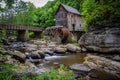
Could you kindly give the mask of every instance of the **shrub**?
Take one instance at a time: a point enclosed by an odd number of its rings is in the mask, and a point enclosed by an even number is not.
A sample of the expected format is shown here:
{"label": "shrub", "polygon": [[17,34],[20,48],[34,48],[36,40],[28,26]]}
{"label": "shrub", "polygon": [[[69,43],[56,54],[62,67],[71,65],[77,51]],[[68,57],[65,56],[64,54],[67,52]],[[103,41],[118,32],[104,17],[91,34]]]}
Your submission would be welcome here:
{"label": "shrub", "polygon": [[11,70],[16,67],[13,66],[15,65],[6,64],[2,64],[2,66],[0,66],[1,71],[0,74],[0,80],[84,80],[82,78],[76,79],[73,77],[73,72],[65,67],[64,65],[61,65],[60,68],[56,69],[52,68],[51,69],[50,71],[44,73],[34,77],[26,76],[27,75],[24,76],[20,79],[14,78],[14,72]]}

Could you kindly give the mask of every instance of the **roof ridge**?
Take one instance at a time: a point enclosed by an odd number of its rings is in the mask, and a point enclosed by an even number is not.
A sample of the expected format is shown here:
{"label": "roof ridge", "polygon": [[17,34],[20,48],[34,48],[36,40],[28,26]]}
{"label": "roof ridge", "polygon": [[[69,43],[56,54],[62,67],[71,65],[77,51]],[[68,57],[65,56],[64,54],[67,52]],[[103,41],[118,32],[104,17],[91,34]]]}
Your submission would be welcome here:
{"label": "roof ridge", "polygon": [[72,13],[80,15],[80,12],[76,9],[70,6],[63,4],[61,4],[67,11]]}

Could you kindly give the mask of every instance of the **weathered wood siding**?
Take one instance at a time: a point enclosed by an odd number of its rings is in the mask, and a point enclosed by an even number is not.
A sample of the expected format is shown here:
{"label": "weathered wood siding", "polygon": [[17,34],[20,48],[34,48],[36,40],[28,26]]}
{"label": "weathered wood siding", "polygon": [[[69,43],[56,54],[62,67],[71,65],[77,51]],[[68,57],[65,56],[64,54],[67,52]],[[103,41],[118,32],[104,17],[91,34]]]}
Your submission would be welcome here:
{"label": "weathered wood siding", "polygon": [[67,11],[65,11],[65,9],[61,6],[58,11],[55,17],[56,20],[55,23],[56,26],[63,26],[67,27]]}
{"label": "weathered wood siding", "polygon": [[69,31],[83,31],[83,21],[80,15],[78,14],[76,14],[66,11],[64,7],[62,6],[60,6],[57,11],[56,15],[55,16],[55,26],[62,26],[66,27]]}
{"label": "weathered wood siding", "polygon": [[69,31],[83,31],[83,21],[80,16],[81,15],[71,14],[73,13],[68,13],[67,15],[68,25],[67,23]]}

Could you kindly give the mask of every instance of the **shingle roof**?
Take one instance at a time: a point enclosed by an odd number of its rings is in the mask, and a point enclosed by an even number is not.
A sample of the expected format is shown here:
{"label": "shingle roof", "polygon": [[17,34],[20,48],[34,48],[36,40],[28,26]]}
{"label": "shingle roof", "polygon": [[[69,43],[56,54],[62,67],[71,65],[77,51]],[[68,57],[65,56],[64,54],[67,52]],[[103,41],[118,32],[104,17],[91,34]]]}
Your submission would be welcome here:
{"label": "shingle roof", "polygon": [[72,13],[80,15],[80,12],[76,9],[72,7],[62,4],[61,4],[67,11]]}

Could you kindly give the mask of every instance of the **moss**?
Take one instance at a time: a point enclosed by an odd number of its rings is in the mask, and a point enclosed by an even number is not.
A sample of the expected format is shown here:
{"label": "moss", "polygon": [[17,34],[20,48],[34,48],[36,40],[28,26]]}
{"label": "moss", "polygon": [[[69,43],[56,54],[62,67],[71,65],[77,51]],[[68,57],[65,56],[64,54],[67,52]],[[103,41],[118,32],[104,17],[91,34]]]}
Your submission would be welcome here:
{"label": "moss", "polygon": [[71,43],[76,46],[78,46],[80,45],[76,42]]}

